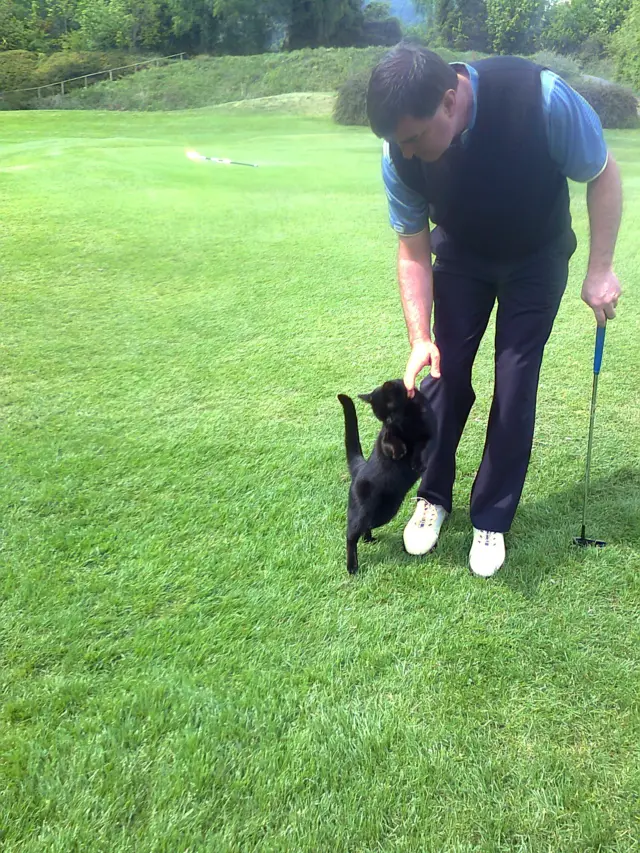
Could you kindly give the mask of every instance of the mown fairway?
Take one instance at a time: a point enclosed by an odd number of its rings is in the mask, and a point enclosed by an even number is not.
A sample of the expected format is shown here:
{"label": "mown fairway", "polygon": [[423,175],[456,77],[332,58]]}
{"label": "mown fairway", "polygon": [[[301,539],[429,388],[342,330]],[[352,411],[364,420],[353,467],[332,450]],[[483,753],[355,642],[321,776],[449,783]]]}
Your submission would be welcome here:
{"label": "mown fairway", "polygon": [[[380,143],[364,129],[337,129],[329,120],[208,110],[173,114],[3,113],[0,147],[2,442],[0,589],[0,847],[4,852],[259,853],[544,853],[640,850],[640,726],[640,343],[640,132],[611,132],[609,141],[624,170],[626,211],[616,267],[625,289],[617,320],[608,327],[597,415],[588,534],[609,541],[603,552],[575,550],[570,539],[579,533],[595,326],[579,295],[586,259],[586,209],[582,187],[573,196],[580,246],[543,369],[534,457],[503,570],[491,583],[472,578],[466,569],[470,535],[467,498],[482,449],[492,381],[491,334],[484,341],[475,371],[478,399],[460,449],[456,505],[436,555],[422,561],[403,554],[400,536],[412,503],[361,552],[361,576],[347,577],[343,552],[347,485],[339,391],[355,395],[403,372],[408,347],[395,282],[395,237],[388,226],[379,170]],[[184,157],[185,147],[260,164],[259,170],[194,164]],[[371,446],[376,423],[361,406],[363,444]]]}

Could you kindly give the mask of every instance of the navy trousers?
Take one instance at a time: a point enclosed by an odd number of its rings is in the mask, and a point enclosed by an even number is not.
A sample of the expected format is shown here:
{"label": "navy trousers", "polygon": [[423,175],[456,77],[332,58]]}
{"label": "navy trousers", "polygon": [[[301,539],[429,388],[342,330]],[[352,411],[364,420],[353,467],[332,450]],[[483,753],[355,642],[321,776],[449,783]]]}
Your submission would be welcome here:
{"label": "navy trousers", "polygon": [[436,240],[434,271],[434,333],[441,356],[441,378],[427,377],[419,386],[431,402],[438,424],[438,433],[417,495],[451,510],[456,451],[475,397],[471,380],[473,362],[497,299],[495,345],[495,384],[482,461],[471,492],[471,520],[474,527],[499,532],[509,531],[521,495],[530,458],[534,431],[537,391],[542,358],[567,282],[569,260],[575,249],[575,237],[572,232],[533,256],[515,262],[497,263],[459,251],[447,239]]}

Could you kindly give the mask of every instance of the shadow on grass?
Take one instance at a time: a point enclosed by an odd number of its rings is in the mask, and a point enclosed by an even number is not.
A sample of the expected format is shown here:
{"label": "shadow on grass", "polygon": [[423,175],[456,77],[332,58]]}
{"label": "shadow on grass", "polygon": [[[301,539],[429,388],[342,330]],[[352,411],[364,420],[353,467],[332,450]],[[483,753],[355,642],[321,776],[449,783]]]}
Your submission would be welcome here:
{"label": "shadow on grass", "polygon": [[625,553],[636,552],[640,559],[640,468],[622,467],[606,476],[591,480],[587,508],[586,538],[603,539],[607,544],[605,549],[577,547],[572,540],[581,533],[584,492],[584,483],[573,483],[564,489],[537,500],[524,503],[519,510],[508,538],[508,561],[499,576],[501,582],[528,595],[533,595],[544,577],[557,575],[570,566],[592,560],[603,560],[607,562]]}
{"label": "shadow on grass", "polygon": [[[583,483],[576,483],[550,495],[522,503],[510,532],[506,537],[507,559],[504,567],[491,582],[499,582],[527,597],[534,596],[544,578],[558,576],[572,567],[593,559],[614,559],[624,553],[636,552],[640,560],[640,469],[625,467],[590,482],[586,536],[606,540],[606,549],[579,548],[573,542],[573,538],[580,535],[583,503]],[[468,572],[468,552],[472,541],[467,507],[455,507],[445,525],[436,552],[425,557],[412,557],[404,552],[402,544],[402,528],[412,508],[406,504],[392,524],[375,532],[376,542],[372,545],[365,543],[359,544],[360,574],[364,574],[387,563],[396,570],[422,562],[433,571]],[[484,582],[469,575],[470,582]]]}

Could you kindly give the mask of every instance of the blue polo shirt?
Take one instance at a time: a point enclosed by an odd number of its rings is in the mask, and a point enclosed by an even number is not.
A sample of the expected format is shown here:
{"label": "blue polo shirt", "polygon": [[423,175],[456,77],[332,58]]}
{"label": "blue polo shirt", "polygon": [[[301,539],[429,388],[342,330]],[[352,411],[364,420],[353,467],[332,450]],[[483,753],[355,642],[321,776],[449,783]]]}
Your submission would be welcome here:
{"label": "blue polo shirt", "polygon": [[[555,73],[545,69],[541,73],[542,99],[550,155],[563,175],[576,182],[588,182],[596,178],[606,168],[608,153],[599,118],[589,103]],[[386,141],[383,148],[382,167],[383,180],[388,200],[390,224],[398,234],[408,236],[420,233],[428,224],[428,213],[426,201],[421,195],[407,186],[399,177],[389,153],[389,146]],[[467,70],[473,93],[473,103],[471,119],[461,138],[463,145],[473,131],[477,110],[478,72],[473,67],[462,63],[451,63],[455,67],[463,67]]]}

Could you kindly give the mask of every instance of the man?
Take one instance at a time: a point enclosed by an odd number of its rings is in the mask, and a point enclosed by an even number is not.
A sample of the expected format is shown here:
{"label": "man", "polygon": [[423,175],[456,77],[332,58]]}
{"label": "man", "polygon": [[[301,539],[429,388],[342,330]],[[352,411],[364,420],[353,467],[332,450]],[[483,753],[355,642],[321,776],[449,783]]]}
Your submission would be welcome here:
{"label": "man", "polygon": [[[605,143],[599,119],[588,103],[552,72],[524,59],[505,57],[448,65],[437,55],[419,46],[400,44],[375,67],[368,86],[367,107],[371,129],[384,140],[383,172],[391,223],[399,235],[398,281],[411,350],[403,381],[412,395],[418,373],[430,364],[432,373],[419,386],[432,403],[440,430],[418,491],[416,511],[404,531],[405,548],[410,554],[423,555],[435,548],[442,524],[451,509],[457,447],[475,397],[471,383],[473,361],[497,299],[494,393],[483,456],[471,493],[471,519],[474,531],[469,560],[472,572],[485,578],[494,574],[505,560],[504,533],[509,530],[522,492],[532,446],[538,381],[542,357],[567,281],[569,260],[577,245],[571,224],[567,178],[586,183],[591,234],[589,264],[581,295],[601,325],[614,317],[621,288],[611,266],[621,214],[621,188],[618,168]],[[432,337],[432,307],[436,310]]]}

